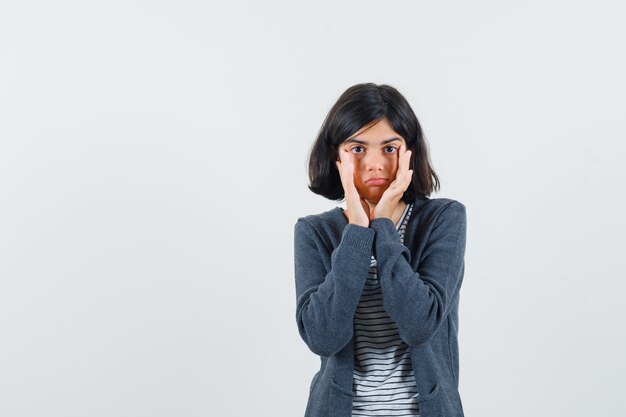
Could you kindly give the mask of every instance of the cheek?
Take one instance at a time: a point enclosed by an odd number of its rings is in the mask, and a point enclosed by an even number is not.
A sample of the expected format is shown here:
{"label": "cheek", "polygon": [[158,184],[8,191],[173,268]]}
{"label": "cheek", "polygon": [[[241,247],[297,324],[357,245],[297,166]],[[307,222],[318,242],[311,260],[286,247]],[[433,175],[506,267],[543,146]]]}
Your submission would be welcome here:
{"label": "cheek", "polygon": [[391,165],[391,172],[392,172],[394,177],[396,176],[399,166],[399,165],[397,161],[398,160],[394,160]]}

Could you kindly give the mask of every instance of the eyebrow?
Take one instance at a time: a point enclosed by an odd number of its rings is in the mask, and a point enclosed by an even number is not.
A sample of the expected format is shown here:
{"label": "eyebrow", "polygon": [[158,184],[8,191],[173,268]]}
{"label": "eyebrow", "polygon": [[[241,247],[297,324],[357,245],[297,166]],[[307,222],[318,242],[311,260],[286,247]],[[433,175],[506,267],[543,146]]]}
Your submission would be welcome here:
{"label": "eyebrow", "polygon": [[[345,144],[352,143],[356,143],[364,145],[367,145],[367,142],[355,138],[351,138],[344,141]],[[401,140],[401,138],[397,137],[393,137],[395,138],[386,139],[379,144],[383,145],[396,141]]]}

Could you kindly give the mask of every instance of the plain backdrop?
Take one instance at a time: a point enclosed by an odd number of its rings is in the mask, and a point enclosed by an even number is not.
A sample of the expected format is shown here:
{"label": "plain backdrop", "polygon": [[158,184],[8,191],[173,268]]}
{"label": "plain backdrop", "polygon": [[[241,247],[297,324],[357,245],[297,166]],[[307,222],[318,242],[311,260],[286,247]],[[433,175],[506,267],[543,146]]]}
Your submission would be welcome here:
{"label": "plain backdrop", "polygon": [[442,187],[432,198],[452,198],[465,203],[468,215],[466,270],[460,305],[460,390],[466,416],[613,416],[623,414],[626,340],[625,228],[626,58],[624,50],[626,7],[622,1],[243,1],[112,1],[0,1],[0,416],[77,416],[303,416],[310,382],[320,363],[300,338],[296,327],[292,229],[298,217],[345,205],[310,193],[306,168],[308,152],[329,108],[346,88],[360,82],[388,83],[405,94],[422,124]]}

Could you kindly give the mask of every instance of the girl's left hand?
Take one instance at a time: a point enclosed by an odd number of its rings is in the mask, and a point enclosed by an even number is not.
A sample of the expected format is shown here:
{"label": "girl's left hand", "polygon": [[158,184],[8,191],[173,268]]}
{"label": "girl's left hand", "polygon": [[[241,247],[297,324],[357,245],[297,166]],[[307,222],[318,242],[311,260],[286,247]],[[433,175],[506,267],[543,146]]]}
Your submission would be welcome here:
{"label": "girl's left hand", "polygon": [[385,191],[381,197],[380,201],[376,205],[374,209],[370,214],[370,220],[377,218],[384,217],[391,218],[398,203],[411,182],[413,171],[409,169],[410,161],[412,152],[406,149],[405,145],[398,146],[398,162],[399,164],[395,179]]}

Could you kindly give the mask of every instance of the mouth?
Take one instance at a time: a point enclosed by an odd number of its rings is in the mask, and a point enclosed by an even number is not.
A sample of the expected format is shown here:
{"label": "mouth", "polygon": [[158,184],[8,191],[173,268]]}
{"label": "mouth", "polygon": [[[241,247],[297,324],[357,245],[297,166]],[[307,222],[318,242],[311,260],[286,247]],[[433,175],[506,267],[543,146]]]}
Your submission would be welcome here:
{"label": "mouth", "polygon": [[384,184],[387,180],[383,178],[372,178],[368,180],[367,179],[366,184],[371,185],[380,185]]}

